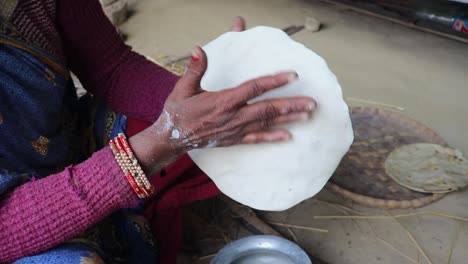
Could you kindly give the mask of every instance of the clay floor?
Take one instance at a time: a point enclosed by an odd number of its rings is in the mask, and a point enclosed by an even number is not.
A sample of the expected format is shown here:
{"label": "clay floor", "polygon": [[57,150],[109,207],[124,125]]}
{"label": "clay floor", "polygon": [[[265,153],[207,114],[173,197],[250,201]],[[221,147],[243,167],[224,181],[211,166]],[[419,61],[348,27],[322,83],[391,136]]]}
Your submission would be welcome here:
{"label": "clay floor", "polygon": [[[468,45],[407,28],[318,1],[294,0],[196,0],[138,0],[134,5],[134,14],[120,28],[128,37],[127,42],[141,53],[156,58],[166,55],[179,56],[188,52],[194,44],[203,45],[227,29],[232,18],[237,15],[245,16],[249,26],[266,25],[281,28],[294,24],[303,24],[306,17],[313,16],[325,24],[324,28],[318,32],[301,31],[292,37],[323,57],[337,76],[350,105],[357,104],[352,98],[364,99],[404,107],[403,113],[422,122],[437,132],[453,147],[468,155],[468,103]],[[294,239],[309,253],[329,263],[432,263],[437,264],[448,263],[459,264],[468,263],[468,224],[462,221],[428,215],[399,218],[402,225],[409,231],[430,260],[426,259],[399,223],[392,219],[313,219],[316,215],[352,215],[356,213],[330,203],[342,204],[367,215],[387,215],[385,210],[367,208],[346,201],[325,189],[314,198],[306,201],[287,211],[276,213],[259,213],[265,220],[317,228],[326,229],[329,233],[292,229],[293,235],[286,229],[278,228],[287,238]],[[431,210],[468,218],[468,191],[452,193],[436,203],[416,210],[392,210],[391,214],[400,214]],[[221,244],[249,233],[240,230],[234,236],[208,237],[204,239],[216,240]],[[209,263],[209,256],[193,262],[200,263]],[[215,252],[203,252],[199,249],[199,256],[208,255]]]}

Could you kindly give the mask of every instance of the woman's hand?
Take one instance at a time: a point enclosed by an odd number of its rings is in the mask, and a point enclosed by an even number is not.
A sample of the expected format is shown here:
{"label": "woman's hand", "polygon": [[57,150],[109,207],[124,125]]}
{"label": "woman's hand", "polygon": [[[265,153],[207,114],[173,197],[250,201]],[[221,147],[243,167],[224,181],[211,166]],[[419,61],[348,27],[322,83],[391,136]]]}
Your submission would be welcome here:
{"label": "woman's hand", "polygon": [[178,154],[195,148],[229,146],[238,144],[283,141],[290,139],[290,133],[283,129],[270,129],[273,126],[294,121],[307,120],[315,106],[315,101],[308,97],[301,97],[274,99],[248,104],[248,101],[257,97],[270,90],[280,87],[296,80],[298,75],[294,72],[287,72],[274,75],[261,77],[244,83],[236,87],[221,91],[213,92],[204,91],[200,86],[200,82],[207,67],[207,60],[204,51],[196,46],[192,51],[192,59],[184,75],[179,81],[165,103],[163,113],[152,129],[157,134],[165,135],[172,147]]}
{"label": "woman's hand", "polygon": [[[317,103],[310,97],[298,97],[271,99],[252,103],[246,103],[266,92],[280,87],[296,80],[298,75],[294,72],[288,72],[257,78],[223,91],[211,92],[203,90],[200,86],[200,82],[207,67],[207,59],[203,50],[196,46],[192,51],[192,59],[185,73],[177,83],[166,101],[163,112],[155,123],[135,137],[143,139],[137,144],[132,137],[130,142],[143,166],[154,167],[152,164],[169,163],[177,156],[191,149],[199,148],[229,146],[239,144],[244,144],[286,141],[290,139],[291,135],[287,130],[273,127],[277,125],[297,121],[308,120]],[[151,157],[143,157],[137,152],[137,147],[150,148]]]}
{"label": "woman's hand", "polygon": [[[277,98],[251,103],[249,101],[271,90],[278,88],[296,80],[299,76],[294,72],[286,72],[254,79],[234,87],[222,91],[210,92],[203,90],[200,83],[208,63],[205,52],[199,47],[195,47],[192,51],[192,59],[184,74],[175,86],[173,91],[166,100],[163,112],[159,118],[153,125],[134,137],[130,138],[130,142],[141,165],[147,173],[155,172],[172,161],[179,155],[189,150],[198,148],[221,147],[243,144],[288,141],[292,136],[287,130],[273,127],[282,124],[309,119],[317,104],[312,98],[306,97]],[[243,29],[244,25],[243,19],[237,19],[231,29]]]}

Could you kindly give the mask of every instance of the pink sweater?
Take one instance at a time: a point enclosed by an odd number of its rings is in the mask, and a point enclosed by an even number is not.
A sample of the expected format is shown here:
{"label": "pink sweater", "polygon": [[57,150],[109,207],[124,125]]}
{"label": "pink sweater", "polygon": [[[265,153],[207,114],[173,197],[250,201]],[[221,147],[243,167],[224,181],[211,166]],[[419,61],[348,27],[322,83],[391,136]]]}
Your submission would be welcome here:
{"label": "pink sweater", "polygon": [[[27,19],[35,22],[33,36],[50,35],[46,32],[58,33],[61,38],[53,43],[61,43],[62,47],[54,50],[63,50],[63,54],[70,68],[79,78],[88,91],[103,99],[115,110],[131,117],[152,121],[156,119],[161,111],[165,100],[177,80],[177,77],[132,51],[121,40],[115,29],[105,16],[97,0],[19,0],[15,15],[18,21],[25,21],[23,27],[28,27]],[[108,147],[96,153],[86,161],[78,165],[69,167],[62,172],[22,185],[0,199],[0,262],[7,262],[48,249],[75,236],[98,222],[116,210],[136,206],[138,200],[115,161],[112,153]],[[42,38],[49,45],[53,39]]]}

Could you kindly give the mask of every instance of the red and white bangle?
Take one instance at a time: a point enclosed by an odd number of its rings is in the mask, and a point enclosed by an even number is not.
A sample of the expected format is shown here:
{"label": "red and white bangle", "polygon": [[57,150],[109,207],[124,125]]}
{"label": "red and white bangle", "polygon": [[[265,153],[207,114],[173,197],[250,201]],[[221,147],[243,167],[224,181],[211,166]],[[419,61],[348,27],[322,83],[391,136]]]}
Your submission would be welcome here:
{"label": "red and white bangle", "polygon": [[154,193],[155,189],[149,181],[138,162],[129,144],[125,135],[121,133],[116,137],[109,141],[109,145],[113,152],[116,160],[118,164],[122,170],[127,180],[136,194],[139,198],[144,199],[150,197]]}

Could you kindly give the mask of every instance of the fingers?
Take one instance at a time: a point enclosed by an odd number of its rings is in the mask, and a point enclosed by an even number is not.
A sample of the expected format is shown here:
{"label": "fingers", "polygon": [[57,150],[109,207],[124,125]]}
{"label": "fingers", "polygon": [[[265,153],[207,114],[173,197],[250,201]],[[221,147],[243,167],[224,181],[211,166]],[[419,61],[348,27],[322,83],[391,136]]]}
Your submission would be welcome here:
{"label": "fingers", "polygon": [[241,143],[256,143],[265,142],[286,141],[290,139],[291,137],[290,133],[284,129],[279,129],[269,130],[274,126],[288,123],[305,121],[311,119],[312,116],[310,112],[297,112],[299,113],[294,113],[282,115],[269,120],[257,120],[250,123],[236,128],[232,128],[227,134],[228,136],[222,140],[218,141],[216,146],[226,146],[235,145]]}
{"label": "fingers", "polygon": [[183,75],[177,84],[176,89],[183,89],[187,93],[186,96],[191,96],[199,92],[201,88],[200,87],[200,83],[203,76],[207,68],[207,59],[206,54],[200,46],[196,46],[191,50],[192,57],[191,55],[191,60]]}
{"label": "fingers", "polygon": [[311,113],[307,112],[298,112],[300,113],[295,113],[282,115],[271,119],[256,120],[250,123],[243,128],[243,133],[248,134],[254,132],[269,130],[271,127],[284,124],[296,122],[302,122],[311,119]]}
{"label": "fingers", "polygon": [[312,115],[310,113],[306,112],[301,112],[303,113],[297,113],[289,114],[281,116],[271,119],[255,121],[249,124],[243,128],[243,135],[247,134],[264,131],[268,131],[272,127],[279,125],[296,122],[302,122],[310,119]]}
{"label": "fingers", "polygon": [[252,144],[263,143],[282,142],[289,141],[292,137],[290,132],[284,129],[274,129],[276,130],[265,131],[251,132],[240,138],[236,137],[228,138],[218,142],[215,146],[209,144],[203,147],[224,147],[241,144]]}
{"label": "fingers", "polygon": [[311,117],[311,113],[307,112],[298,112],[300,113],[295,113],[279,116],[273,119],[271,123],[273,125],[278,125],[290,123],[295,122],[299,122],[309,120]]}
{"label": "fingers", "polygon": [[290,132],[284,129],[279,129],[269,130],[272,126],[289,123],[305,121],[310,119],[312,115],[308,112],[298,112],[300,113],[295,113],[283,115],[269,120],[265,120],[255,121],[249,124],[243,128],[241,134],[245,134],[239,138],[239,136],[235,135],[219,142],[218,146],[227,146],[239,144],[253,144],[260,143],[277,142],[281,142],[290,140],[292,136]]}
{"label": "fingers", "polygon": [[228,89],[225,92],[229,94],[229,97],[233,99],[232,103],[239,105],[245,104],[249,100],[254,98],[266,92],[285,85],[298,79],[297,73],[293,72],[288,72],[286,73],[282,73],[269,76],[260,77],[246,82],[234,88]]}
{"label": "fingers", "polygon": [[248,121],[246,122],[256,121],[279,120],[281,121],[286,120],[289,118],[297,118],[297,116],[292,116],[286,117],[287,114],[300,113],[311,113],[316,108],[316,104],[315,100],[309,97],[303,97],[297,97],[274,99],[266,100],[251,104],[244,107],[240,110],[239,117],[241,121]]}
{"label": "fingers", "polygon": [[277,130],[258,132],[250,133],[245,136],[241,141],[241,143],[246,144],[268,143],[271,142],[282,142],[287,141],[291,139],[291,135],[289,131],[282,129],[277,129]]}
{"label": "fingers", "polygon": [[244,18],[240,16],[236,17],[235,17],[233,21],[231,26],[230,31],[238,31],[236,32],[244,31],[246,27],[245,24],[246,24]]}

